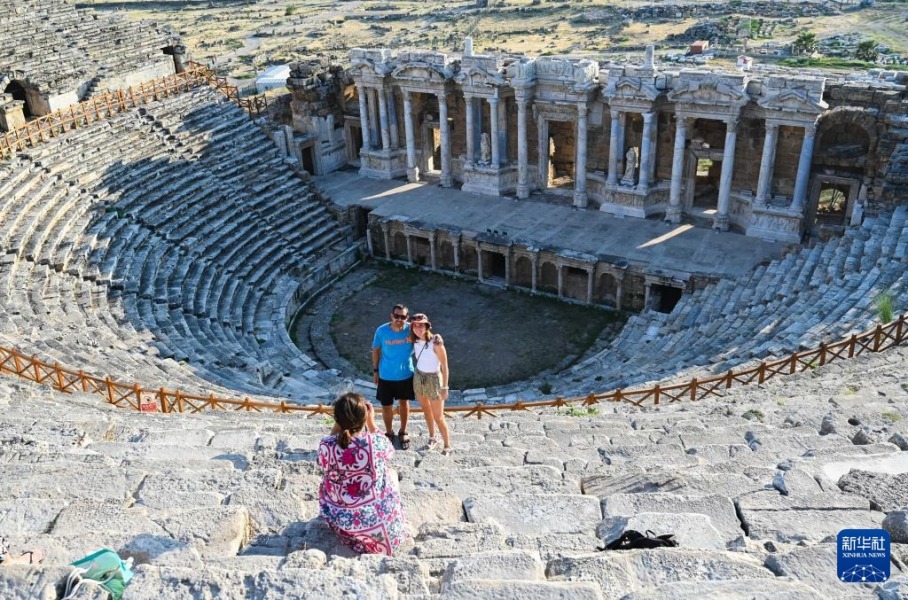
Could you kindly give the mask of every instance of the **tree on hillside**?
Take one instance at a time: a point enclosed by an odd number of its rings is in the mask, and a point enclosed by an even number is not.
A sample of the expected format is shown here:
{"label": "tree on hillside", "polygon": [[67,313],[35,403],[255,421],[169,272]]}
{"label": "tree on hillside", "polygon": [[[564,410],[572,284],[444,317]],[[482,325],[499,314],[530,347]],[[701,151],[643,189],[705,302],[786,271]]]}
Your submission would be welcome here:
{"label": "tree on hillside", "polygon": [[817,39],[814,33],[807,31],[803,31],[798,35],[797,39],[793,42],[792,47],[795,52],[799,54],[810,54],[817,50]]}
{"label": "tree on hillside", "polygon": [[856,50],[855,55],[856,58],[867,62],[876,62],[878,57],[877,44],[874,40],[869,39],[860,42]]}

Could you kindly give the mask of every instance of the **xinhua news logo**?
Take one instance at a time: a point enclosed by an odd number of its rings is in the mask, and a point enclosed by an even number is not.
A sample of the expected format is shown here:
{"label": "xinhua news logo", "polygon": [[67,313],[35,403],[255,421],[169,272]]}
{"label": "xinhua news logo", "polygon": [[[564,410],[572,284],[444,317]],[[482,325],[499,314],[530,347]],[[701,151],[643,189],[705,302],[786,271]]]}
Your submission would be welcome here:
{"label": "xinhua news logo", "polygon": [[882,529],[847,529],[839,532],[837,539],[837,573],[840,581],[848,583],[883,583],[890,577],[890,561],[891,553],[889,532]]}

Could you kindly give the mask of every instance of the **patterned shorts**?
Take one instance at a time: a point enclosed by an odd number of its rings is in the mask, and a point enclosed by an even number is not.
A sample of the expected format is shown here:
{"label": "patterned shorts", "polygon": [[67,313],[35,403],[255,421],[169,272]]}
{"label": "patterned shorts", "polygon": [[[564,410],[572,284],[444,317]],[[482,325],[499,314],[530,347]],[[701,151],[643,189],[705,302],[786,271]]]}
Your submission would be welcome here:
{"label": "patterned shorts", "polygon": [[432,400],[436,400],[441,398],[441,372],[425,373],[416,369],[414,373],[413,385],[415,393],[417,397],[426,398]]}

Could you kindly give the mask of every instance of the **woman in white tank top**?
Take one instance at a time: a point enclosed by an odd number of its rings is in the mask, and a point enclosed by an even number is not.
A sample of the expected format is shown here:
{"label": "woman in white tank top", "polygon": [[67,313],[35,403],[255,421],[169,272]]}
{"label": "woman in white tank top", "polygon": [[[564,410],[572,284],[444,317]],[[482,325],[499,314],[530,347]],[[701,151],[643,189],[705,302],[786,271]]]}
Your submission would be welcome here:
{"label": "woman in white tank top", "polygon": [[430,438],[421,451],[430,451],[438,445],[439,441],[435,431],[437,427],[444,443],[442,454],[447,456],[452,450],[444,412],[444,404],[448,396],[448,385],[449,377],[447,355],[442,337],[432,332],[430,323],[426,314],[418,313],[411,318],[410,325],[414,348],[413,353],[415,370],[414,375],[414,390],[417,399],[420,403],[425,417]]}

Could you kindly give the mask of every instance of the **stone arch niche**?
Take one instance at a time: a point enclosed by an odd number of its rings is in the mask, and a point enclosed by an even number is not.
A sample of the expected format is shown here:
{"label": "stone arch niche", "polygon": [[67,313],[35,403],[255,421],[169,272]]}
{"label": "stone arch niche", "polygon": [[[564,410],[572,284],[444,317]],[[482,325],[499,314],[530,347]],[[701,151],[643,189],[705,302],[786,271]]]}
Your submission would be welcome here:
{"label": "stone arch niche", "polygon": [[850,107],[841,107],[833,110],[821,116],[817,123],[817,143],[811,167],[811,174],[808,200],[807,227],[811,236],[824,238],[841,233],[851,221],[857,205],[863,201],[861,189],[864,183],[872,180],[881,167],[877,151],[879,139],[877,119],[865,111]]}
{"label": "stone arch niche", "polygon": [[403,260],[406,260],[408,256],[407,249],[407,243],[406,236],[400,231],[393,233],[391,245],[391,252],[392,258]]}
{"label": "stone arch niche", "polygon": [[557,294],[558,290],[558,277],[556,265],[550,262],[543,262],[540,269],[540,276],[537,288],[541,291]]}
{"label": "stone arch niche", "polygon": [[512,283],[517,286],[528,288],[531,288],[532,284],[532,271],[533,269],[532,262],[527,256],[518,256],[515,262]]}
{"label": "stone arch niche", "polygon": [[617,280],[613,274],[609,273],[604,273],[599,276],[596,289],[596,298],[601,302],[615,307],[617,303]]}

